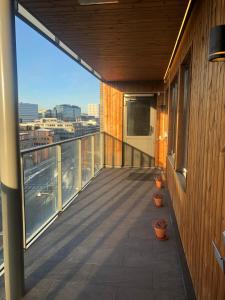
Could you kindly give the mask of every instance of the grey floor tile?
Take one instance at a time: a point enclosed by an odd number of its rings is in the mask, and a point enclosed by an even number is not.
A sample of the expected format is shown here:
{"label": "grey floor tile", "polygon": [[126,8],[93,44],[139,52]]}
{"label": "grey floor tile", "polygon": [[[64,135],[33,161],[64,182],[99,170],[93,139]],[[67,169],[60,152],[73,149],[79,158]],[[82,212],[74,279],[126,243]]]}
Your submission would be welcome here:
{"label": "grey floor tile", "polygon": [[127,288],[121,288],[117,291],[116,298],[115,300],[186,300],[185,296],[184,294],[179,292],[180,291],[173,291],[172,286],[171,289],[167,290],[156,290],[152,289],[152,290],[147,289]]}
{"label": "grey floor tile", "polygon": [[96,284],[101,284],[122,287],[120,286],[131,287],[135,286],[137,287],[148,288],[152,288],[153,286],[153,277],[152,270],[151,268],[141,267],[103,267],[99,268],[96,268],[96,270],[90,281]]}
{"label": "grey floor tile", "polygon": [[[52,300],[56,299],[65,300],[151,300],[185,300],[185,291],[182,278],[182,271],[179,261],[174,231],[171,222],[170,210],[167,200],[167,190],[163,191],[165,198],[165,206],[160,209],[155,208],[152,201],[152,196],[156,191],[152,180],[157,170],[141,169],[104,169],[88,186],[85,190],[80,193],[74,202],[25,253],[26,295],[25,299],[31,300]],[[164,217],[168,220],[169,228],[168,233],[169,239],[163,242],[156,240],[152,227],[152,223],[155,219]],[[4,298],[3,287],[0,286],[0,300]]]}
{"label": "grey floor tile", "polygon": [[71,283],[65,282],[57,281],[52,285],[47,288],[35,288],[27,293],[25,300],[40,300],[38,299],[45,300],[63,300],[61,299],[70,300],[115,300],[116,289],[115,287],[96,285],[91,285],[85,281],[77,283]]}

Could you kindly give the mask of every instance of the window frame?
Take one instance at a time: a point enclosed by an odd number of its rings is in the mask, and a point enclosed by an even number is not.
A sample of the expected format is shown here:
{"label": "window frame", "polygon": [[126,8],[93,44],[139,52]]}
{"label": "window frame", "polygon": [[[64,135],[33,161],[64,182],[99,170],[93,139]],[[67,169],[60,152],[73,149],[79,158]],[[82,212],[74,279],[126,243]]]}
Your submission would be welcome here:
{"label": "window frame", "polygon": [[[178,150],[176,164],[176,171],[184,177],[186,182],[187,177],[188,167],[188,147],[189,135],[190,113],[191,94],[192,78],[192,52],[190,49],[182,62],[180,68],[180,79],[179,86],[180,84],[179,93],[179,106],[178,119],[177,142],[177,146]],[[185,74],[188,69],[188,81],[185,80]],[[188,83],[185,89],[186,82]]]}
{"label": "window frame", "polygon": [[170,83],[169,96],[170,94],[169,101],[170,105],[169,118],[169,130],[170,134],[169,143],[169,149],[168,153],[169,155],[172,159],[173,165],[175,165],[176,156],[177,132],[177,119],[179,100],[179,74],[176,74],[171,84]]}

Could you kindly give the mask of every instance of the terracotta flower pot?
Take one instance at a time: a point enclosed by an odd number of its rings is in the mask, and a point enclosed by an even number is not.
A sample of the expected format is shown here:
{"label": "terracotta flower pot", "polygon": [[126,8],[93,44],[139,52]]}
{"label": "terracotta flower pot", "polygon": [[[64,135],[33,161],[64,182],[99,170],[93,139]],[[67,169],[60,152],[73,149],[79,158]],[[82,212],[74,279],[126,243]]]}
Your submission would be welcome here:
{"label": "terracotta flower pot", "polygon": [[164,239],[166,236],[166,229],[162,229],[160,228],[154,227],[155,233],[157,238],[160,239]]}
{"label": "terracotta flower pot", "polygon": [[163,184],[162,178],[159,176],[160,177],[156,177],[155,180],[155,184],[157,189],[161,189]]}
{"label": "terracotta flower pot", "polygon": [[162,240],[168,239],[167,238],[167,233],[166,235],[167,229],[167,224],[166,220],[162,219],[160,219],[156,221],[153,225],[155,233],[157,239]]}
{"label": "terracotta flower pot", "polygon": [[163,195],[159,194],[155,194],[153,197],[155,206],[158,207],[162,207],[163,205]]}

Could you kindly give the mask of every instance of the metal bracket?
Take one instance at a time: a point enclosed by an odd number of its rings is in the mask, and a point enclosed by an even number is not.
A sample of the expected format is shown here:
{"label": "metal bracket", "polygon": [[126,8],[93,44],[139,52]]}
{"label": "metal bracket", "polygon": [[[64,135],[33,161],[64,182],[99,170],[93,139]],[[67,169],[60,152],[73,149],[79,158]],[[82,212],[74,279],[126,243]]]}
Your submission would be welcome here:
{"label": "metal bracket", "polygon": [[[217,261],[220,267],[224,274],[225,274],[225,258],[221,256],[221,255],[218,249],[213,241],[212,240],[212,244],[214,248],[214,254]],[[224,240],[225,242],[225,231],[223,234]]]}

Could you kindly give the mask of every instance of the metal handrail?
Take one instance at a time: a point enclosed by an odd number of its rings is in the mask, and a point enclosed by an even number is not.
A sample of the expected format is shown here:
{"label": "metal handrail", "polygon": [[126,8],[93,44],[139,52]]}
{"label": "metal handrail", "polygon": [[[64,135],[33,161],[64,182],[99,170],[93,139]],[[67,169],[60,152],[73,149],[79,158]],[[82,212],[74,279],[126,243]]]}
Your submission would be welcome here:
{"label": "metal handrail", "polygon": [[100,133],[100,131],[95,132],[91,133],[81,136],[72,138],[57,142],[49,144],[38,146],[26,149],[23,149],[19,152],[23,155],[32,152],[36,151],[41,150],[63,144],[68,143],[73,141],[82,139],[88,137],[93,136]]}

